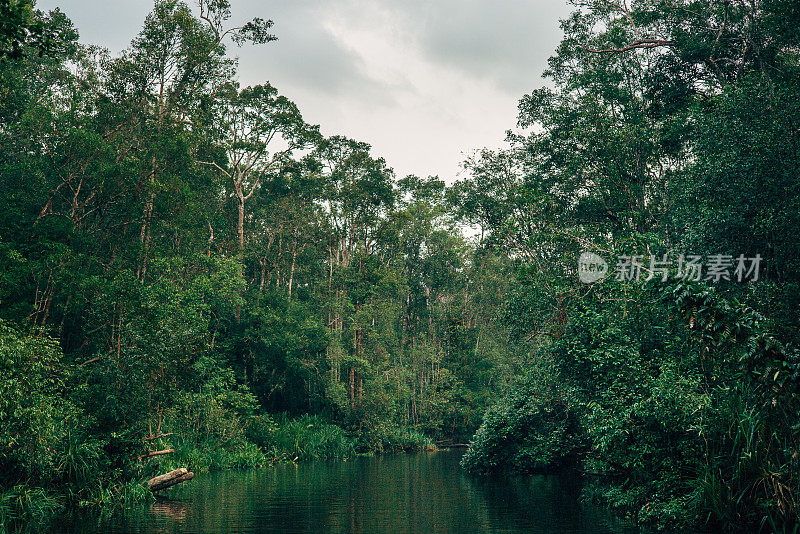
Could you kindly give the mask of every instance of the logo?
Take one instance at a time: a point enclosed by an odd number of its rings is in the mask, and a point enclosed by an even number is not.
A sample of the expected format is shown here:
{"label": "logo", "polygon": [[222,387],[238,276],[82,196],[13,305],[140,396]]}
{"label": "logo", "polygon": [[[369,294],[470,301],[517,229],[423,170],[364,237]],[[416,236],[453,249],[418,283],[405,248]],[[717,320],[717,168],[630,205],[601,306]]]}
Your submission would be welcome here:
{"label": "logo", "polygon": [[[658,256],[650,255],[622,255],[618,256],[614,272],[616,281],[649,281],[657,277],[665,282],[670,278],[687,281],[718,283],[722,281],[753,282],[758,281],[763,257],[759,254],[749,258],[743,254],[737,256],[722,254],[709,254],[705,256],[694,254],[679,254],[675,260],[668,254]],[[578,259],[578,276],[582,283],[589,284],[604,280],[610,273],[609,265],[602,257],[591,252],[583,252]]]}
{"label": "logo", "polygon": [[609,268],[607,262],[601,257],[596,254],[589,252],[583,252],[580,256],[578,262],[578,274],[579,278],[582,283],[590,284],[604,279],[609,274]]}

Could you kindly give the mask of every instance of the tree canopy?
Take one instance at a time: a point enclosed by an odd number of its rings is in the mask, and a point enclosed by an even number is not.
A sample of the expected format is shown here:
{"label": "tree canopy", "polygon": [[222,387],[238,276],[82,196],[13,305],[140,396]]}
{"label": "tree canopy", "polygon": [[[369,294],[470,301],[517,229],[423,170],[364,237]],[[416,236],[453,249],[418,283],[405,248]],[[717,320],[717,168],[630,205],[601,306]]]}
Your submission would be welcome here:
{"label": "tree canopy", "polygon": [[[43,12],[26,0],[0,1],[0,524],[0,528],[33,513],[20,496],[30,489],[51,506],[100,504],[114,498],[143,498],[140,481],[161,467],[225,468],[433,446],[434,442],[473,442],[462,463],[470,472],[552,472],[570,467],[587,475],[584,494],[644,523],[666,528],[752,531],[796,528],[799,492],[800,252],[800,7],[794,0],[581,0],[563,24],[564,38],[548,64],[549,84],[520,97],[517,128],[500,150],[477,150],[464,161],[465,177],[400,176],[364,141],[325,133],[270,81],[241,88],[229,45],[277,45],[268,18],[235,24],[227,0],[201,0],[195,9],[177,0],[158,0],[129,47],[118,56],[82,43],[65,13]],[[607,262],[608,276],[590,285],[580,281],[579,260],[587,251]]]}

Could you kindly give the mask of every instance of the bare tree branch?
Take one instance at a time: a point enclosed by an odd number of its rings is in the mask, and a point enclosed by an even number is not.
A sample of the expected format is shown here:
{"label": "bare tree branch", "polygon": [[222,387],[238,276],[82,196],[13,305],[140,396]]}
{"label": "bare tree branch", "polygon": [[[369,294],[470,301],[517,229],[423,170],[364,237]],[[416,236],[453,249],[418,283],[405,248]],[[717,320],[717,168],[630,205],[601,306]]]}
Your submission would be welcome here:
{"label": "bare tree branch", "polygon": [[590,52],[599,54],[620,53],[636,49],[648,49],[671,46],[675,43],[671,41],[658,39],[638,39],[632,43],[620,48],[600,49],[584,48]]}

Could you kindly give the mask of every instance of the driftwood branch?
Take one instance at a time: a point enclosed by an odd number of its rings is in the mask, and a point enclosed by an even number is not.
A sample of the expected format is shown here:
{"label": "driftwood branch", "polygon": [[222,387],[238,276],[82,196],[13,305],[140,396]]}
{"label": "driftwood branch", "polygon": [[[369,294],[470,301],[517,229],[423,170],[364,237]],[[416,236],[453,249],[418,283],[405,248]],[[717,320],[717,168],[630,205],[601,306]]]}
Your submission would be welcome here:
{"label": "driftwood branch", "polygon": [[189,471],[185,468],[180,468],[153,478],[147,481],[148,488],[153,492],[162,490],[180,483],[194,479],[194,473]]}
{"label": "driftwood branch", "polygon": [[147,458],[175,453],[175,449],[163,449],[165,450],[152,451],[138,457],[140,461]]}

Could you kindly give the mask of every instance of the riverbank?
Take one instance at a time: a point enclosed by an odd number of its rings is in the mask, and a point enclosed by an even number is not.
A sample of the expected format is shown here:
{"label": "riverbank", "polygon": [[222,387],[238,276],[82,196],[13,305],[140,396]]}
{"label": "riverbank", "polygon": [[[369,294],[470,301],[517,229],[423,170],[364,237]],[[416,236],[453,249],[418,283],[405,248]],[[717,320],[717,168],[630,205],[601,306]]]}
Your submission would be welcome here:
{"label": "riverbank", "polygon": [[172,468],[186,466],[200,473],[215,470],[256,468],[285,463],[295,463],[316,460],[343,460],[357,455],[390,452],[413,452],[435,448],[433,441],[423,434],[412,429],[393,427],[388,427],[368,432],[349,432],[338,425],[327,421],[320,416],[304,415],[294,419],[282,415],[274,416],[264,414],[247,419],[243,433],[220,446],[218,441],[198,441],[191,438],[172,437],[157,446],[174,447],[175,453],[160,461],[163,468]]}
{"label": "riverbank", "polygon": [[[396,452],[413,452],[436,449],[431,439],[413,429],[385,428],[378,432],[360,433],[349,432],[319,416],[303,415],[297,418],[261,414],[239,420],[225,439],[208,439],[208,434],[193,431],[190,425],[184,433],[166,432],[160,437],[146,441],[148,451],[175,451],[135,460],[128,479],[112,478],[115,473],[98,473],[94,484],[77,487],[73,484],[43,486],[20,484],[0,491],[0,532],[14,531],[29,523],[43,524],[57,517],[82,509],[91,509],[105,513],[119,511],[128,507],[153,501],[154,495],[144,484],[149,477],[181,467],[203,474],[228,470],[248,470],[322,460],[346,460],[358,456]],[[76,456],[81,451],[73,451],[72,458],[63,458],[82,464],[87,463]]]}
{"label": "riverbank", "polygon": [[212,471],[199,476],[195,482],[178,486],[152,504],[131,506],[107,518],[87,513],[67,519],[62,528],[73,534],[104,532],[150,534],[161,532],[223,532],[254,533],[267,531],[284,533],[327,532],[373,533],[379,532],[491,532],[556,534],[565,531],[582,534],[640,534],[639,530],[602,509],[579,502],[580,481],[567,476],[477,477],[466,475],[459,465],[462,450],[432,452],[358,455],[346,460],[321,460],[279,464],[265,469]]}

